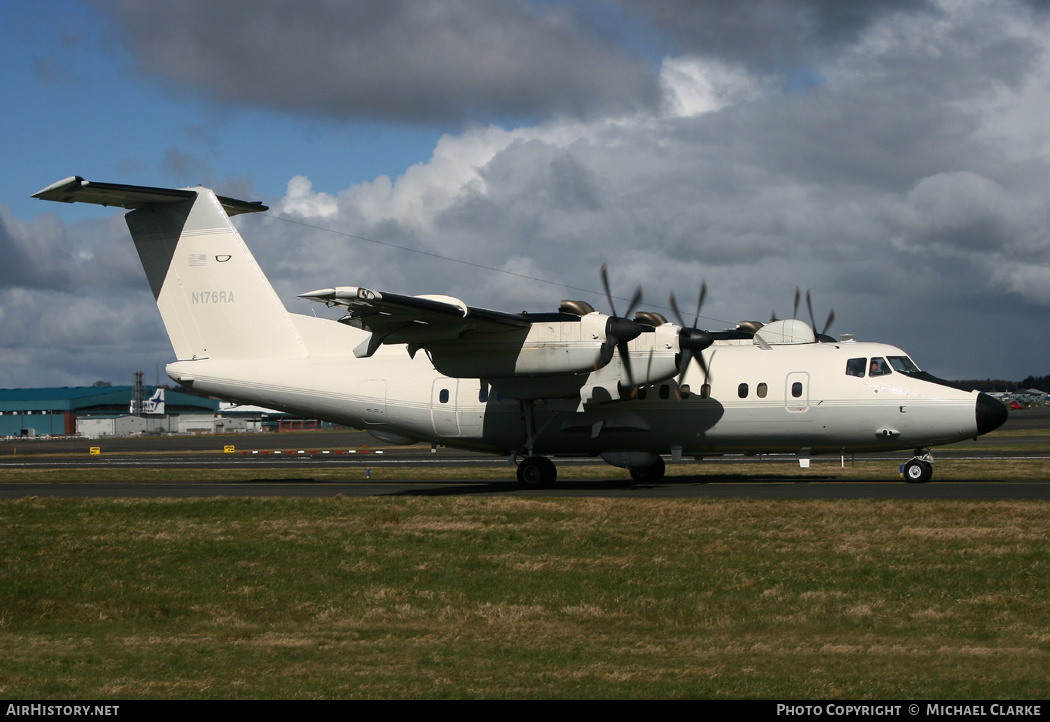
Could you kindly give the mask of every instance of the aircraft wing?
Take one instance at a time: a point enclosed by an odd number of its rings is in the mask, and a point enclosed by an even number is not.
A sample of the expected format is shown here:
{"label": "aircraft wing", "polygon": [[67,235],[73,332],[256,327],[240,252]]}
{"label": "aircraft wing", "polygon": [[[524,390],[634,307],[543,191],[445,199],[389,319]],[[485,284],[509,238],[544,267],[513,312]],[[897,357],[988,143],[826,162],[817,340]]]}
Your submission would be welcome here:
{"label": "aircraft wing", "polygon": [[300,294],[300,298],[347,308],[349,313],[339,321],[372,333],[371,337],[354,351],[357,357],[372,356],[380,345],[406,343],[417,348],[435,342],[456,340],[468,333],[497,334],[528,330],[532,323],[526,315],[471,307],[453,297],[436,295],[410,296],[376,291],[358,287],[337,287]]}

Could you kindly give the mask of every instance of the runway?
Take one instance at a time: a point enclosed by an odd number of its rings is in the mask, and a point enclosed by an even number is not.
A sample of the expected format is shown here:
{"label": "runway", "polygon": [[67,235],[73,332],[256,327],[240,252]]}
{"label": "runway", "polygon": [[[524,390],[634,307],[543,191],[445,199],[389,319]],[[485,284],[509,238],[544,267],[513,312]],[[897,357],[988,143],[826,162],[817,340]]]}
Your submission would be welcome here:
{"label": "runway", "polygon": [[[1050,409],[1032,409],[1013,414],[1002,429],[976,442],[964,442],[933,450],[937,461],[998,460],[1006,464],[1019,460],[1046,464],[1047,474],[1037,480],[941,480],[917,486],[893,480],[836,479],[840,457],[817,457],[804,477],[783,473],[798,466],[792,456],[730,456],[704,459],[702,476],[669,476],[657,483],[637,484],[622,470],[602,465],[599,479],[563,479],[551,490],[524,491],[507,475],[478,479],[478,469],[496,469],[507,462],[499,457],[421,445],[402,447],[389,446],[360,431],[251,435],[0,441],[0,498],[49,497],[127,497],[477,495],[575,497],[852,499],[1050,499]],[[910,457],[905,451],[891,454],[857,456],[857,460],[880,460],[892,468]],[[31,482],[29,478],[48,471],[65,471],[63,482]],[[602,463],[592,458],[557,459],[559,468]],[[105,480],[107,469],[125,480],[136,469],[144,471],[142,480],[114,482]],[[732,464],[747,470],[719,476],[709,470]],[[335,472],[364,477],[353,480],[326,480]],[[200,480],[200,470],[216,470],[216,480]],[[442,469],[431,481],[418,468]],[[414,467],[409,480],[399,479],[399,470]],[[223,480],[230,471],[239,472],[242,480]],[[462,478],[448,471],[463,468]],[[99,447],[99,455],[89,453],[92,446]],[[177,479],[185,469],[187,480]],[[80,473],[91,482],[76,479]]]}

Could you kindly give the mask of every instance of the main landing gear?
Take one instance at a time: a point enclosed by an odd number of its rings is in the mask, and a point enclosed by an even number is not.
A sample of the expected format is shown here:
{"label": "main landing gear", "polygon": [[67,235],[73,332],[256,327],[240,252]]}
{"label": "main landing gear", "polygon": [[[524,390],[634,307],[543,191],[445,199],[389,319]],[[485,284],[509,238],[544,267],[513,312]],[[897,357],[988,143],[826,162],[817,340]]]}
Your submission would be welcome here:
{"label": "main landing gear", "polygon": [[901,468],[901,474],[907,483],[924,483],[928,481],[932,478],[933,469],[932,465],[933,461],[932,456],[928,449],[915,449],[915,457],[906,463]]}
{"label": "main landing gear", "polygon": [[517,467],[517,480],[520,487],[524,489],[548,489],[554,486],[557,478],[557,469],[553,461],[546,457],[534,455],[534,443],[537,435],[534,412],[534,400],[523,400],[520,405],[525,428],[525,438],[524,457]]}
{"label": "main landing gear", "polygon": [[658,457],[656,461],[650,465],[639,467],[629,469],[630,475],[634,481],[642,483],[650,483],[659,481],[665,476],[666,466],[664,460]]}
{"label": "main landing gear", "polygon": [[557,478],[557,469],[555,463],[548,458],[540,456],[527,456],[519,463],[517,469],[517,478],[519,486],[524,489],[548,489],[554,486]]}

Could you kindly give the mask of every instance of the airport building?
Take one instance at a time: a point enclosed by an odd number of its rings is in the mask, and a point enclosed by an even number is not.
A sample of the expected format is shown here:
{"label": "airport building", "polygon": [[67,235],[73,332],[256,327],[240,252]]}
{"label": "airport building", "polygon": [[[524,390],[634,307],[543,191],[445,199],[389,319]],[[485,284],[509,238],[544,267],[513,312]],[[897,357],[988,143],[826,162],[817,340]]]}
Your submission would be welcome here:
{"label": "airport building", "polygon": [[0,389],[0,436],[57,436],[78,434],[91,437],[132,435],[140,433],[194,433],[180,428],[182,422],[215,431],[215,423],[210,421],[218,413],[219,401],[166,389],[129,386],[93,386],[81,387]]}

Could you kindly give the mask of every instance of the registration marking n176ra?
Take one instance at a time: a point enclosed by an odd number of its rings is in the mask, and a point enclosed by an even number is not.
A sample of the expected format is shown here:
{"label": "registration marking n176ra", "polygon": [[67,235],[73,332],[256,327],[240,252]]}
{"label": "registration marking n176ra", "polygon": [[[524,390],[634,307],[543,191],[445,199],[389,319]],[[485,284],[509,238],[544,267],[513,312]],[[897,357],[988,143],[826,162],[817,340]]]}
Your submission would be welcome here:
{"label": "registration marking n176ra", "polygon": [[214,291],[195,291],[191,293],[191,303],[196,304],[215,304],[234,303],[234,294],[232,290]]}

